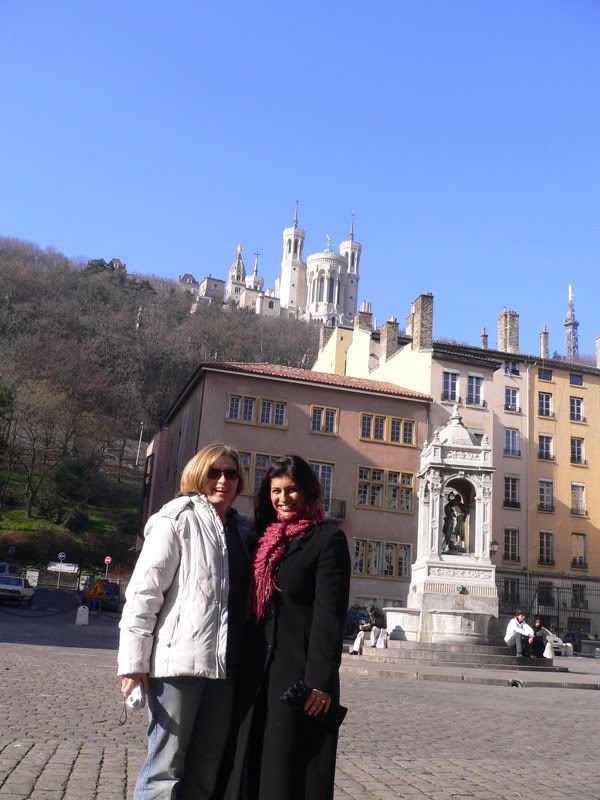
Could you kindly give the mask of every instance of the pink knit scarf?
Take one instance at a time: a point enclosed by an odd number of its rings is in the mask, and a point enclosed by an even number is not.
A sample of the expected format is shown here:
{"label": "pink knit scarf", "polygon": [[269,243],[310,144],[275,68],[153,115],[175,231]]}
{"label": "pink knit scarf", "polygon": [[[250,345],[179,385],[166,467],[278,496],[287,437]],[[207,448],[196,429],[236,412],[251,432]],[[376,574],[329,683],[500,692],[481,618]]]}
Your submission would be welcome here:
{"label": "pink knit scarf", "polygon": [[276,570],[292,539],[324,519],[322,507],[319,502],[312,508],[306,508],[300,513],[295,514],[284,519],[279,517],[266,528],[259,542],[254,561],[253,585],[251,595],[252,611],[257,620],[262,618],[274,590],[278,588],[275,574]]}

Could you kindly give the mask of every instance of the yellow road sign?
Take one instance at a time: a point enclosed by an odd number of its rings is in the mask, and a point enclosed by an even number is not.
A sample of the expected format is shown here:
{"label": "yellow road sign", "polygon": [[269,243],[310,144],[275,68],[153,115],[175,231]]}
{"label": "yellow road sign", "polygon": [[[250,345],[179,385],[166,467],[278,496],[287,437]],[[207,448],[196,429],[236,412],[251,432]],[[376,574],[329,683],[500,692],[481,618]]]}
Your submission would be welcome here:
{"label": "yellow road sign", "polygon": [[96,579],[88,591],[87,590],[86,597],[89,599],[107,599],[103,584],[101,579]]}

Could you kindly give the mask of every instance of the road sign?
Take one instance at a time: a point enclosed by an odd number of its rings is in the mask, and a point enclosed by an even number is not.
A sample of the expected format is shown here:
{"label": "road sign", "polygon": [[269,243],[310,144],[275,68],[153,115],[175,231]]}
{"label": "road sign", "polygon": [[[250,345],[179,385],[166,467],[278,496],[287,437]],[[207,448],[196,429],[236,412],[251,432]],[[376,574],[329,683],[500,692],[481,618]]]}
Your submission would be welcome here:
{"label": "road sign", "polygon": [[96,579],[86,594],[86,597],[90,599],[102,600],[107,598],[102,581],[101,579]]}
{"label": "road sign", "polygon": [[67,557],[65,552],[61,551],[58,555],[58,558],[61,562],[66,560],[66,556]]}
{"label": "road sign", "polygon": [[104,559],[104,561],[105,565],[109,565],[112,563],[112,559],[111,556],[107,555]]}

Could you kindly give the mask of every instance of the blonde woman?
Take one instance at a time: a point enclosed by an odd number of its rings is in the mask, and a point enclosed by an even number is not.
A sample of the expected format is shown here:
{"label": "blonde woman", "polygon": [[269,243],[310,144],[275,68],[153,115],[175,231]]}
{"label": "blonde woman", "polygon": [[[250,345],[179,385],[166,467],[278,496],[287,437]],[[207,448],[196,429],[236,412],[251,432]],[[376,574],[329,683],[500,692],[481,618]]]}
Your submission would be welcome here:
{"label": "blonde woman", "polygon": [[150,518],[145,529],[145,541],[127,590],[122,619],[118,660],[118,671],[124,698],[141,682],[148,697],[148,753],[134,790],[134,800],[207,800],[213,792],[231,718],[234,678],[241,664],[242,635],[246,619],[250,564],[245,545],[250,526],[231,506],[243,489],[243,472],[237,451],[222,444],[208,444],[185,465],[181,479],[179,496]]}

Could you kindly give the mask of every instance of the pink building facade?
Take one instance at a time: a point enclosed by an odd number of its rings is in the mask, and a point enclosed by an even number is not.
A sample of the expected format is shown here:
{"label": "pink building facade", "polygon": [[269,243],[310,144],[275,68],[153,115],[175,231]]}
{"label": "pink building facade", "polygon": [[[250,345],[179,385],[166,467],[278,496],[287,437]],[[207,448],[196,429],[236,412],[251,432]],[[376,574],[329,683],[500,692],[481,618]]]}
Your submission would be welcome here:
{"label": "pink building facade", "polygon": [[273,458],[288,453],[297,453],[310,462],[322,483],[326,515],[336,520],[347,536],[353,564],[351,604],[406,605],[411,563],[416,555],[417,517],[417,475],[421,449],[426,438],[431,400],[429,396],[388,383],[271,365],[226,363],[201,366],[177,399],[147,451],[144,514],[145,519],[176,495],[183,466],[203,445],[216,440],[233,445],[240,453],[244,465],[246,489],[235,504],[241,512],[252,513],[253,497]]}

